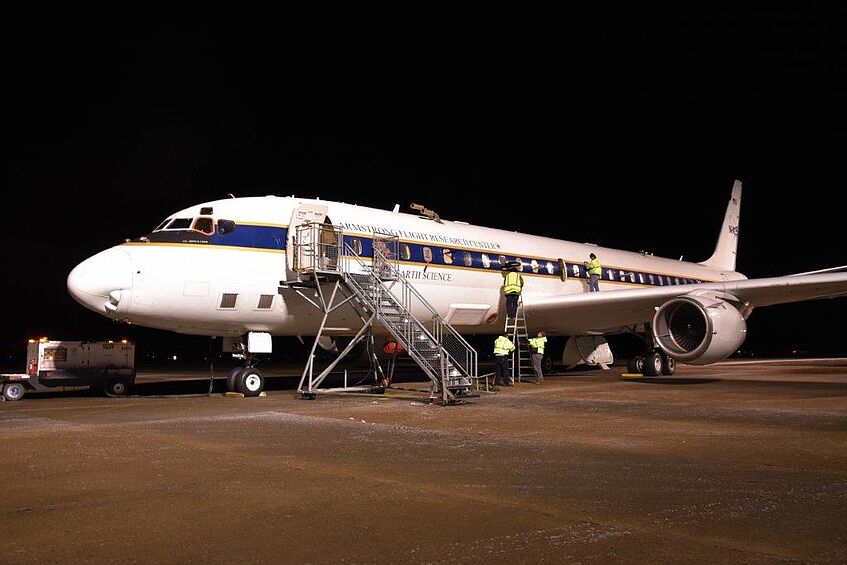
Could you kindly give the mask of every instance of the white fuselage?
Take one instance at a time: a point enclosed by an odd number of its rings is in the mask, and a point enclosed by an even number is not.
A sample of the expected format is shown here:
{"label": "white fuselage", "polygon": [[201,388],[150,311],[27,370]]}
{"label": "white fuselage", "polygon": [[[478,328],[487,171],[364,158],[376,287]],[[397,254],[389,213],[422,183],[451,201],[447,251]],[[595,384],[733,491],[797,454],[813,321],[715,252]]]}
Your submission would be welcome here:
{"label": "white fuselage", "polygon": [[[344,241],[368,257],[375,230],[400,237],[400,271],[447,320],[466,333],[496,333],[504,326],[501,259],[522,261],[525,284],[522,296],[527,300],[589,291],[583,263],[593,251],[604,267],[600,291],[743,279],[736,271],[723,272],[698,264],[449,221],[439,223],[424,217],[340,203],[291,197],[253,197],[214,201],[187,208],[167,218],[171,224],[144,237],[106,250],[79,264],[68,277],[68,288],[74,298],[91,310],[130,323],[189,334],[235,336],[256,330],[278,335],[315,335],[323,314],[291,288],[280,291],[280,283],[297,277],[291,266],[291,227],[299,209],[319,210],[311,215],[344,231]],[[330,334],[354,334],[362,324],[351,308],[342,308],[329,320]],[[554,327],[542,328],[552,334],[577,335],[583,332],[579,319],[563,319]],[[221,233],[224,219],[235,223],[235,231]],[[568,277],[562,277],[560,265],[564,265]]]}

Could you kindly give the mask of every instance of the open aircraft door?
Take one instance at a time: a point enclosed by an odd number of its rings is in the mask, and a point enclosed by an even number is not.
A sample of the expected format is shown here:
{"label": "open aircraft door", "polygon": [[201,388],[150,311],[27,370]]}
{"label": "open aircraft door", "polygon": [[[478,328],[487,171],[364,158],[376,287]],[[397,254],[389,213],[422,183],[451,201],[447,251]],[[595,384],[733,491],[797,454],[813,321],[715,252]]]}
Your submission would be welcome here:
{"label": "open aircraft door", "polygon": [[325,237],[322,232],[315,232],[307,230],[300,230],[301,238],[314,238],[319,241],[297,241],[298,226],[311,223],[328,223],[326,215],[328,207],[324,205],[310,204],[304,204],[299,206],[293,211],[288,230],[286,246],[286,259],[289,276],[293,275],[298,265],[308,264],[312,258],[303,256],[303,254],[309,253],[318,248],[320,243],[326,243],[319,240]]}

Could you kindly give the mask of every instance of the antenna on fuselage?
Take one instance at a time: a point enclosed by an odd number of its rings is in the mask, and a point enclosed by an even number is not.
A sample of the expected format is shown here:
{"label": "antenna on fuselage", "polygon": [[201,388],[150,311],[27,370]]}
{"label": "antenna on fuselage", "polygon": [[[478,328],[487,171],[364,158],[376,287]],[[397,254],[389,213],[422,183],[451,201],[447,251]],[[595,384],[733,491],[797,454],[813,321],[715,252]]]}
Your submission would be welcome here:
{"label": "antenna on fuselage", "polygon": [[425,207],[421,204],[413,203],[410,206],[412,209],[420,211],[423,216],[434,221],[438,223],[443,223],[438,214],[432,210]]}
{"label": "antenna on fuselage", "polygon": [[237,198],[233,195],[235,194],[230,193],[226,194],[231,198]]}

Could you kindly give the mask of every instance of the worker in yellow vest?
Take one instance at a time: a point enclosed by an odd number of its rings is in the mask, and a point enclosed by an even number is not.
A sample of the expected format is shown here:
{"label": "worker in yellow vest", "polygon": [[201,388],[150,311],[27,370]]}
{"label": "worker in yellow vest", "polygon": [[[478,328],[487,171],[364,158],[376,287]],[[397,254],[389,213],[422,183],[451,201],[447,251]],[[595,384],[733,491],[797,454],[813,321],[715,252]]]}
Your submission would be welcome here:
{"label": "worker in yellow vest", "polygon": [[589,278],[589,292],[599,292],[599,285],[598,283],[602,273],[602,269],[599,261],[594,253],[590,253],[590,262],[584,262],[585,267]]}
{"label": "worker in yellow vest", "polygon": [[518,268],[521,264],[517,261],[509,262],[508,271],[504,273],[504,281],[503,288],[506,300],[507,316],[513,319],[516,315],[519,299],[524,282]]}
{"label": "worker in yellow vest", "polygon": [[509,356],[515,351],[515,346],[511,340],[504,333],[497,337],[494,344],[495,374],[495,384],[499,386],[512,386],[511,377],[509,374],[509,366],[508,362]]}
{"label": "worker in yellow vest", "polygon": [[547,339],[543,331],[537,333],[537,337],[528,340],[532,351],[531,356],[533,366],[536,376],[535,384],[540,384],[543,382],[542,361],[545,347]]}

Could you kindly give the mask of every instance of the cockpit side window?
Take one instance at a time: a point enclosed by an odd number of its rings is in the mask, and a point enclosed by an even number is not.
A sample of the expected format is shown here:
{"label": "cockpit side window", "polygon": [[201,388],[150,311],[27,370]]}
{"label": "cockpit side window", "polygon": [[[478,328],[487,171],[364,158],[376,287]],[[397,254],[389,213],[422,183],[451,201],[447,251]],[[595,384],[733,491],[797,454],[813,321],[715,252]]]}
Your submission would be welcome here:
{"label": "cockpit side window", "polygon": [[164,229],[165,225],[169,223],[171,220],[171,218],[167,218],[167,219],[160,223],[153,231],[156,231]]}
{"label": "cockpit side window", "polygon": [[194,220],[193,230],[197,231],[203,234],[210,236],[214,234],[214,223],[212,218],[208,217],[201,217]]}

